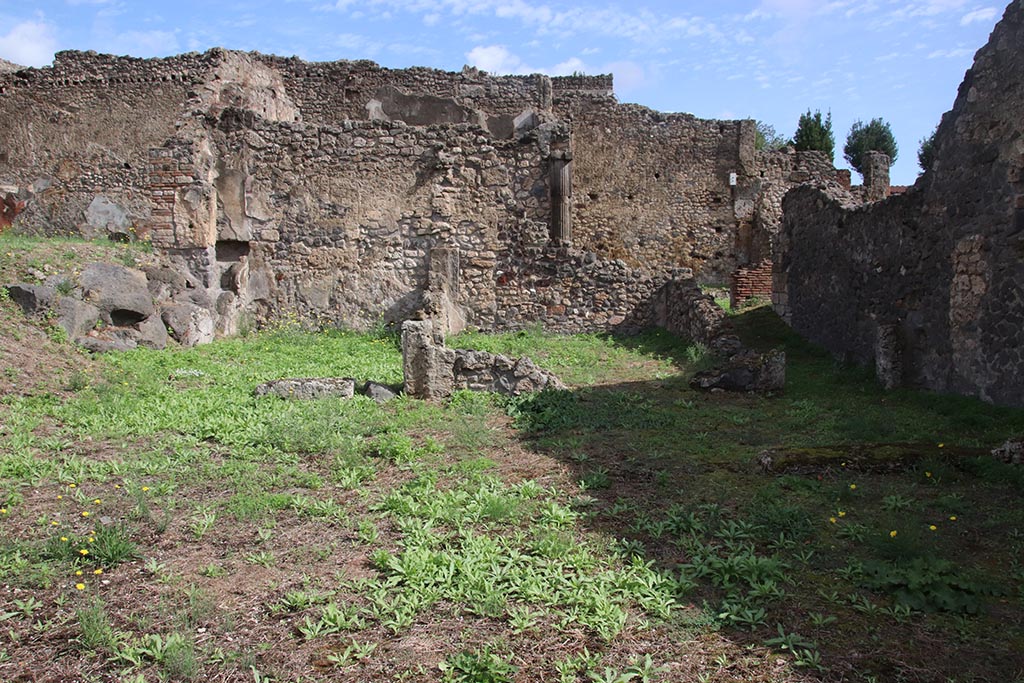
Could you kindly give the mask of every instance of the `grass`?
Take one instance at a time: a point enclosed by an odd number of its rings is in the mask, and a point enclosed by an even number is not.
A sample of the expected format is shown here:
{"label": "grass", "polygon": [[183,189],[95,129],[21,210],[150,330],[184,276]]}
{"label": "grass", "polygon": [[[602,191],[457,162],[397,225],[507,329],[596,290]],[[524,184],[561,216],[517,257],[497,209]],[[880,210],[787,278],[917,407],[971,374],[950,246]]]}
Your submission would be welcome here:
{"label": "grass", "polygon": [[[1019,504],[1024,474],[981,454],[1011,435],[1024,433],[1024,412],[914,391],[881,392],[863,370],[844,367],[794,337],[764,308],[733,317],[748,344],[785,347],[789,361],[787,391],[776,397],[696,393],[685,379],[707,360],[704,350],[658,331],[633,339],[539,334],[461,335],[452,344],[532,357],[570,382],[570,391],[507,399],[461,392],[442,404],[399,399],[381,406],[368,399],[292,402],[251,395],[256,383],[285,376],[336,375],[398,382],[401,358],[392,341],[377,335],[281,330],[189,350],[138,351],[89,362],[77,379],[3,394],[0,472],[0,681],[25,675],[89,680],[646,681],[1013,681],[1024,668],[1024,511]],[[768,474],[755,464],[762,450],[774,453],[776,468]]]}

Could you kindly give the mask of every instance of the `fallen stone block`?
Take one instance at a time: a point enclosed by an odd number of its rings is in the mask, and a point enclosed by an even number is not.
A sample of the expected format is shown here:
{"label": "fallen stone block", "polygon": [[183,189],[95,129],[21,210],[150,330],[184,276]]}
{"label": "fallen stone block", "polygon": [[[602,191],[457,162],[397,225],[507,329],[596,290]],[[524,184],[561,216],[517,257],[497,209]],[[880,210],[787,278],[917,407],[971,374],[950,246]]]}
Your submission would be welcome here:
{"label": "fallen stone block", "polygon": [[992,450],[992,455],[1006,464],[1020,465],[1024,464],[1024,436],[1007,440],[1004,444]]}
{"label": "fallen stone block", "polygon": [[66,332],[70,340],[87,335],[94,328],[100,317],[100,311],[96,307],[72,297],[65,296],[59,299],[55,308],[57,315],[57,322]]}
{"label": "fallen stone block", "polygon": [[372,381],[367,381],[360,393],[378,403],[384,403],[398,397],[398,390],[391,386]]}
{"label": "fallen stone block", "polygon": [[306,400],[332,397],[337,398],[352,398],[354,394],[355,380],[351,378],[290,378],[271,381],[258,385],[253,393],[257,396],[274,395],[282,398]]}
{"label": "fallen stone block", "polygon": [[50,309],[55,297],[55,290],[49,287],[24,283],[4,285],[6,290],[12,301],[18,304],[26,314],[31,315],[42,313]]}
{"label": "fallen stone block", "polygon": [[103,263],[92,263],[86,266],[79,277],[79,283],[83,290],[85,300],[100,309],[106,322],[119,326],[127,326],[136,324],[151,316],[155,311],[146,276],[143,272],[115,264]]}
{"label": "fallen stone block", "polygon": [[782,391],[785,381],[785,353],[779,350],[773,350],[763,354],[750,351],[743,352],[734,356],[721,366],[697,373],[691,380],[690,385],[695,389],[710,390],[770,392]]}

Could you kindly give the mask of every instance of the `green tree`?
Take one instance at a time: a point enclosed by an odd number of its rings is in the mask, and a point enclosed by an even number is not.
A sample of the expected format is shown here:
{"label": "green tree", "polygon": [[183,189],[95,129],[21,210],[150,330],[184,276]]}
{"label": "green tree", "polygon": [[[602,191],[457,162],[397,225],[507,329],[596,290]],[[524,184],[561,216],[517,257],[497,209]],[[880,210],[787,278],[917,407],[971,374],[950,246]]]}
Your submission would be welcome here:
{"label": "green tree", "polygon": [[778,134],[773,126],[763,121],[757,121],[756,126],[756,134],[755,149],[760,150],[768,149],[775,150],[784,147],[788,142],[782,135]]}
{"label": "green tree", "polygon": [[923,171],[927,171],[931,166],[935,157],[935,139],[937,131],[937,126],[928,137],[923,138],[920,142],[918,153],[918,161],[919,165]]}
{"label": "green tree", "polygon": [[809,109],[805,114],[801,115],[793,139],[793,144],[797,151],[811,151],[815,150],[825,152],[830,160],[834,160],[835,140],[833,132],[830,112],[823,118],[819,109],[812,114]]}
{"label": "green tree", "polygon": [[857,172],[863,175],[862,169],[866,154],[871,151],[876,151],[884,153],[890,157],[890,166],[895,162],[898,156],[898,147],[889,124],[881,118],[875,118],[866,124],[859,120],[854,123],[847,137],[844,149],[844,158]]}

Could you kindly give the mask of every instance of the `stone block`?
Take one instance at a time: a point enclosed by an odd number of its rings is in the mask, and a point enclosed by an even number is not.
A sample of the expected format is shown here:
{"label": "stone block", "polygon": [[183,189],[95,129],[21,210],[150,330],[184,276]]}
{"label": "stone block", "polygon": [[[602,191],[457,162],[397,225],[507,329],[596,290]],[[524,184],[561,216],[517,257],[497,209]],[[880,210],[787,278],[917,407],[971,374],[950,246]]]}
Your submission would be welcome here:
{"label": "stone block", "polygon": [[272,395],[287,399],[293,399],[306,400],[324,398],[350,398],[354,396],[355,380],[351,378],[291,378],[271,381],[258,385],[254,391],[254,395],[258,397]]}

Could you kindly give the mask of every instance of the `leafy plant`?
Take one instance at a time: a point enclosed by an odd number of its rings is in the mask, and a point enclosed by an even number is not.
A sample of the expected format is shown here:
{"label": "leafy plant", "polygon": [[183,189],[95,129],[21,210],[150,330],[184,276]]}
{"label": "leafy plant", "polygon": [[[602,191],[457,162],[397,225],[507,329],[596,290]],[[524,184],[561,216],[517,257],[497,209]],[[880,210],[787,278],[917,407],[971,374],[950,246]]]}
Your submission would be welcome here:
{"label": "leafy plant", "polygon": [[449,657],[439,665],[443,675],[442,680],[453,683],[509,683],[517,669],[498,655],[486,647],[479,650],[463,651]]}
{"label": "leafy plant", "polygon": [[960,572],[951,561],[924,557],[904,562],[873,562],[865,564],[863,583],[865,587],[889,593],[901,604],[916,610],[958,612],[974,614],[980,611],[984,597],[1004,594],[1005,590],[993,584],[967,576]]}

